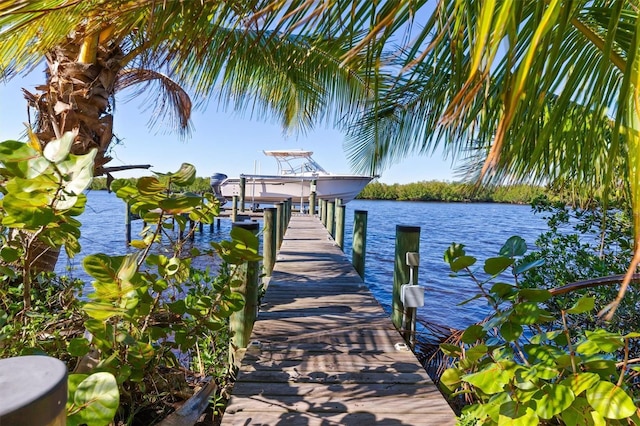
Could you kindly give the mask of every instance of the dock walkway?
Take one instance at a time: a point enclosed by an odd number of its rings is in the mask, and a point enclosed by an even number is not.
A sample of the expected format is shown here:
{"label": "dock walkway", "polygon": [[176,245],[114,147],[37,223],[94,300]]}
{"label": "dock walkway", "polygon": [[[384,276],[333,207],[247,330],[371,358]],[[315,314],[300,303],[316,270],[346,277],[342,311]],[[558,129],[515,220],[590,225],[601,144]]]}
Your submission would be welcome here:
{"label": "dock walkway", "polygon": [[306,216],[293,216],[285,235],[270,282],[252,333],[252,341],[243,360],[237,381],[222,421],[222,425],[451,425],[455,424],[455,415],[411,351],[395,348],[404,342],[385,313],[342,252],[335,244],[317,218]]}

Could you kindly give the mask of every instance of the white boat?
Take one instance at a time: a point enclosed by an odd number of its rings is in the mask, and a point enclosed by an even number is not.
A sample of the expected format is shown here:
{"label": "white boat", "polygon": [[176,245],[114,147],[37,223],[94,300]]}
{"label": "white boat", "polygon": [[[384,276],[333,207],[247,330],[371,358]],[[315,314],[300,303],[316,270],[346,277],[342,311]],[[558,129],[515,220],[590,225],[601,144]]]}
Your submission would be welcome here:
{"label": "white boat", "polygon": [[315,192],[318,200],[324,199],[328,200],[341,199],[344,204],[353,200],[373,178],[372,176],[360,175],[337,174],[329,173],[312,158],[313,151],[297,150],[271,150],[262,152],[266,155],[272,157],[278,162],[278,173],[273,175],[255,174],[243,174],[236,178],[229,178],[225,175],[220,173],[214,174],[211,178],[211,186],[214,192],[220,199],[230,200],[235,195],[240,196],[242,177],[245,182],[245,202],[253,205],[278,203],[289,198],[296,204],[308,204],[309,196],[311,192],[312,182],[315,181]]}

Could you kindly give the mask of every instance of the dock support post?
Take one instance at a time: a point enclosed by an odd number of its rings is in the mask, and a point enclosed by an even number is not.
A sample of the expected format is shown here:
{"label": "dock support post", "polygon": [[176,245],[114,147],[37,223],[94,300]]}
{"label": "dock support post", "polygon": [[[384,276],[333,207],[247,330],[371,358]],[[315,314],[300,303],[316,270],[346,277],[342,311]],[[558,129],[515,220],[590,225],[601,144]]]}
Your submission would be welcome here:
{"label": "dock support post", "polygon": [[3,384],[0,390],[0,399],[3,403],[0,412],[0,425],[65,425],[67,416],[65,407],[67,400],[67,368],[63,362],[53,357],[37,355],[30,355],[0,359],[0,374]]}
{"label": "dock support post", "polygon": [[244,212],[245,208],[245,195],[246,181],[246,177],[242,176],[240,178],[240,195],[239,193],[240,199],[240,204],[239,209],[240,207],[240,212]]}
{"label": "dock support post", "polygon": [[340,202],[336,202],[336,215],[335,234],[336,234],[335,238],[336,242],[340,248],[344,251],[344,245],[345,223],[345,205]]}
{"label": "dock support post", "polygon": [[[233,313],[230,317],[230,328],[233,333],[231,341],[236,350],[247,346],[249,341],[253,324],[257,315],[257,307],[259,283],[259,261],[251,261],[239,266],[239,274],[241,285],[233,290],[239,292],[245,299],[245,305],[242,310]],[[235,222],[231,226],[242,228],[250,231],[255,234],[258,234],[259,222]],[[236,357],[235,360],[238,364],[242,357]]]}
{"label": "dock support post", "polygon": [[221,226],[221,220],[219,217],[216,221],[216,225],[218,230],[220,230]]}
{"label": "dock support post", "polygon": [[335,202],[333,201],[327,201],[326,223],[326,227],[332,237],[335,237],[335,212],[334,210],[335,206]]}
{"label": "dock support post", "polygon": [[320,214],[321,222],[326,229],[327,225],[327,200],[323,199],[320,202],[321,211]]}
{"label": "dock support post", "polygon": [[277,208],[264,208],[264,215],[263,248],[264,255],[263,256],[263,264],[264,274],[268,277],[270,277],[275,263],[277,246],[277,233],[276,228],[277,212]]}
{"label": "dock support post", "polygon": [[314,216],[316,212],[316,192],[317,182],[316,180],[312,180],[310,186],[309,208],[309,212],[308,212],[310,216]]}
{"label": "dock support post", "polygon": [[195,229],[194,231],[195,225],[195,221],[191,220],[189,220],[189,239],[190,241],[194,241],[195,237]]}
{"label": "dock support post", "polygon": [[233,196],[232,205],[232,214],[231,219],[232,223],[236,222],[237,221],[238,203],[238,196],[236,195]]}
{"label": "dock support post", "polygon": [[367,211],[361,210],[355,210],[354,215],[353,243],[352,246],[352,263],[355,269],[364,281],[365,275],[366,240],[367,232]]}
{"label": "dock support post", "polygon": [[[416,308],[409,308],[405,309],[401,299],[401,285],[409,283],[410,269],[406,262],[406,252],[413,252],[419,253],[420,237],[420,226],[396,225],[396,232],[394,272],[392,300],[392,321],[396,328],[400,330],[405,340],[409,343],[413,334],[412,319],[414,318]],[[418,274],[413,274],[413,285],[417,285],[418,279]]]}
{"label": "dock support post", "polygon": [[286,216],[285,228],[285,232],[287,228],[288,230],[288,226],[292,215],[292,209],[293,203],[292,198],[289,198],[285,201],[287,201]]}
{"label": "dock support post", "polygon": [[126,203],[125,216],[125,231],[126,243],[128,246],[131,242],[131,207],[129,203]]}
{"label": "dock support post", "polygon": [[284,230],[284,202],[276,203],[276,236],[277,248],[279,249],[281,245],[283,240]]}
{"label": "dock support post", "polygon": [[203,222],[199,222],[199,233],[202,234],[204,229],[204,224]]}

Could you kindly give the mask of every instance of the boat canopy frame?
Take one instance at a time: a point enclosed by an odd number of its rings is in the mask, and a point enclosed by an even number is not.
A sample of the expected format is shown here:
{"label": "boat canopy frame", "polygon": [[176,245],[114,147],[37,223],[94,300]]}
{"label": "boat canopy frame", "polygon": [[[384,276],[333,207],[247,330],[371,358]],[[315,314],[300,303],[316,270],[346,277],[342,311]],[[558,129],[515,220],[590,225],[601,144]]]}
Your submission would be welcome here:
{"label": "boat canopy frame", "polygon": [[313,153],[312,151],[298,150],[272,150],[263,152],[266,156],[270,156],[276,159],[278,166],[278,175],[287,176],[285,175],[305,174],[323,174],[328,175],[330,174],[311,157]]}

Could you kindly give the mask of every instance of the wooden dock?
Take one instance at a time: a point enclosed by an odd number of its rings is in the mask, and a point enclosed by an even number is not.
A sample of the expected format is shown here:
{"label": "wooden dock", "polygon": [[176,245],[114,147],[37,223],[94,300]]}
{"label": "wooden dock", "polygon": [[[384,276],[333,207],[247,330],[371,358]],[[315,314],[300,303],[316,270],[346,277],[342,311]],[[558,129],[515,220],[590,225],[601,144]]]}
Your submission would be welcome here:
{"label": "wooden dock", "polygon": [[381,307],[317,218],[306,216],[293,216],[286,234],[257,321],[222,423],[228,425],[454,425],[456,416],[411,351],[403,349],[404,342]]}

